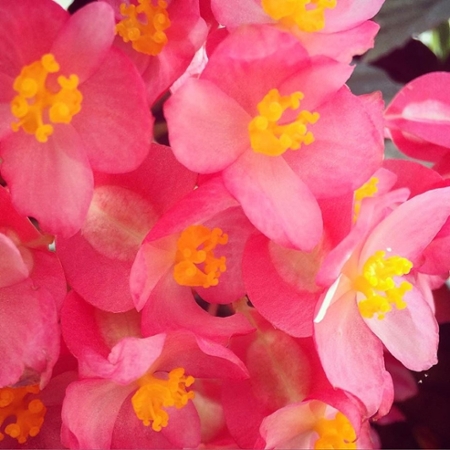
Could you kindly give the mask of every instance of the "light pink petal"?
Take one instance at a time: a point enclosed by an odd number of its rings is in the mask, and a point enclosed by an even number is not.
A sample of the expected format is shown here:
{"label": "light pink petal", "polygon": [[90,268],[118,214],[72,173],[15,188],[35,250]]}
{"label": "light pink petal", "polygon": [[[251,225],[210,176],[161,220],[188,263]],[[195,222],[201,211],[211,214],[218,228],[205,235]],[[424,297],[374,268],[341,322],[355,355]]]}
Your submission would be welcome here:
{"label": "light pink petal", "polygon": [[45,144],[40,143],[32,136],[20,131],[3,141],[0,151],[1,155],[4,160],[2,164],[2,175],[10,187],[12,202],[20,213],[36,218],[43,230],[56,234],[70,236],[77,232],[81,226],[86,214],[93,191],[93,179],[89,164],[84,153],[84,145],[77,133],[71,125],[60,124],[55,126],[54,133]]}
{"label": "light pink petal", "polygon": [[369,256],[379,250],[384,250],[394,255],[398,255],[411,260],[413,264],[417,261],[425,247],[429,244],[447,220],[450,214],[450,188],[442,188],[426,192],[413,198],[401,205],[396,209],[372,231],[365,244],[360,257],[360,263],[363,264]]}
{"label": "light pink petal", "polygon": [[288,151],[284,156],[294,171],[310,188],[316,197],[333,197],[347,193],[356,189],[369,179],[382,163],[384,147],[382,132],[382,113],[383,103],[380,96],[354,96],[347,88],[343,88],[328,102],[317,108],[320,117],[316,124],[307,128],[314,134],[315,140],[311,145],[303,146],[297,151]]}
{"label": "light pink petal", "polygon": [[379,10],[385,0],[339,0],[336,7],[332,9],[327,9],[325,15],[325,25],[324,32],[332,32],[352,28],[373,17]]}
{"label": "light pink petal", "polygon": [[417,395],[419,391],[416,379],[414,377],[411,371],[407,369],[398,361],[394,357],[387,353],[385,356],[385,360],[386,368],[392,377],[394,385],[395,401],[397,402],[401,402],[411,398]]}
{"label": "light pink petal", "polygon": [[235,28],[242,24],[265,23],[270,23],[274,21],[266,14],[261,5],[257,0],[229,0],[225,2],[218,0],[211,0],[211,8],[218,22],[228,28]]}
{"label": "light pink petal", "polygon": [[0,47],[0,72],[14,78],[18,75],[23,66],[40,59],[42,55],[49,52],[53,41],[70,16],[64,9],[55,2],[50,0],[44,0],[37,2],[30,0],[1,2],[0,9],[0,27],[3,31]]}
{"label": "light pink petal", "polygon": [[375,414],[382,404],[384,380],[384,372],[383,347],[381,342],[370,330],[364,322],[358,310],[356,303],[355,293],[350,291],[330,306],[324,318],[319,323],[315,323],[315,339],[317,350],[325,372],[330,382],[334,387],[348,391],[362,401],[366,407],[368,416]]}
{"label": "light pink petal", "polygon": [[324,55],[342,62],[350,63],[355,55],[361,55],[374,46],[374,39],[379,29],[379,25],[371,21],[366,21],[353,28],[327,33],[316,33],[296,32],[295,34],[308,51],[311,56],[318,55]]}
{"label": "light pink petal", "polygon": [[24,280],[29,274],[29,269],[24,261],[20,252],[15,244],[8,237],[3,234],[0,234],[0,288],[9,286]]}
{"label": "light pink petal", "polygon": [[62,437],[63,444],[71,448],[111,448],[111,443],[114,426],[123,403],[136,386],[122,386],[107,380],[91,379],[73,382],[67,389],[66,396],[63,404],[62,413],[63,426]]}
{"label": "light pink petal", "polygon": [[248,151],[243,154],[235,163],[223,172],[224,184],[238,200],[250,221],[269,238],[281,245],[297,248],[306,251],[310,251],[317,245],[322,233],[322,222],[320,209],[314,197],[308,188],[290,168],[282,158],[263,155]]}
{"label": "light pink petal", "polygon": [[88,78],[99,68],[111,46],[114,38],[114,16],[112,8],[103,2],[95,2],[82,8],[68,20],[64,27],[58,35],[52,46],[51,52],[61,67],[61,71],[64,75],[77,74],[81,83]]}
{"label": "light pink petal", "polygon": [[132,63],[127,57],[117,50],[111,49],[99,68],[92,76],[79,86],[83,99],[80,113],[74,116],[71,123],[76,128],[84,142],[89,162],[94,170],[110,173],[122,173],[136,169],[148,154],[152,131],[153,120],[146,100],[145,87]]}
{"label": "light pink petal", "polygon": [[[293,272],[298,267],[309,272],[312,268],[308,265],[309,261],[306,255],[302,257],[303,253],[289,249],[285,249],[285,255],[293,258],[286,258],[284,266],[273,260],[269,250],[270,241],[262,235],[256,235],[251,238],[247,244],[244,255],[243,264],[243,275],[249,298],[260,314],[276,327],[295,337],[306,337],[312,334],[313,316],[319,294],[289,283],[286,278],[281,277],[281,273],[288,275],[292,270],[292,278],[296,277]],[[296,283],[301,284],[300,276]],[[298,265],[294,269],[294,264]]]}
{"label": "light pink petal", "polygon": [[209,81],[190,79],[165,103],[165,114],[167,118],[171,145],[178,160],[191,170],[203,173],[211,173],[219,171],[231,164],[250,144],[248,126],[251,118],[234,99],[222,92],[219,88]]}
{"label": "light pink petal", "polygon": [[386,314],[385,318],[380,320],[376,317],[369,319],[364,319],[367,325],[378,337],[384,344],[391,354],[409,369],[416,371],[422,371],[428,369],[433,365],[437,363],[438,327],[436,320],[429,306],[422,296],[419,290],[413,288],[413,290],[405,294],[404,299],[408,305],[404,310],[399,310],[394,307],[391,311]]}

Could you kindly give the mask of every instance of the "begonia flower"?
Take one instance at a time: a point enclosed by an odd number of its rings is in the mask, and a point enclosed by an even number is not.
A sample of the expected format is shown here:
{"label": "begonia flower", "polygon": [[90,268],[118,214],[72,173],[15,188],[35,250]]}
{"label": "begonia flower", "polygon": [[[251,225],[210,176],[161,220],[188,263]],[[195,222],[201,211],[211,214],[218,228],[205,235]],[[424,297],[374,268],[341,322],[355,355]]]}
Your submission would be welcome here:
{"label": "begonia flower", "polygon": [[145,97],[145,87],[131,61],[118,50],[111,48],[114,37],[114,23],[113,10],[105,3],[92,3],[71,16],[52,0],[39,1],[24,0],[2,2],[0,8],[0,23],[4,45],[0,47],[0,89],[1,93],[0,138],[1,173],[10,189],[14,205],[22,214],[32,216],[38,220],[42,229],[52,233],[67,236],[73,235],[80,227],[86,215],[93,193],[93,170],[111,173],[122,173],[135,169],[146,156],[151,135],[152,120]]}
{"label": "begonia flower", "polygon": [[450,80],[450,74],[443,72],[434,72],[419,77],[404,86],[393,99],[386,109],[385,114],[386,126],[395,145],[404,153],[414,158],[435,162],[447,157],[450,149],[450,127],[449,123],[450,109],[450,91],[447,87]]}
{"label": "begonia flower", "polygon": [[254,229],[248,221],[239,205],[225,188],[220,178],[216,178],[204,184],[181,200],[161,217],[144,240],[137,254],[130,276],[130,287],[135,306],[143,314],[142,325],[144,336],[181,328],[192,330],[197,334],[213,340],[226,341],[233,334],[242,334],[251,331],[252,327],[244,317],[238,314],[227,317],[215,317],[202,309],[195,300],[193,291],[210,304],[228,304],[238,300],[246,294],[241,272],[242,253],[247,239]]}
{"label": "begonia flower", "polygon": [[[197,447],[200,442],[200,420],[192,401],[195,394],[195,378],[245,378],[247,374],[245,367],[231,351],[219,345],[188,332],[164,333],[145,338],[127,334],[129,328],[123,319],[129,312],[120,314],[104,313],[100,322],[88,324],[89,336],[79,325],[77,330],[70,326],[72,319],[70,313],[78,309],[77,315],[87,317],[85,309],[93,307],[81,301],[74,292],[68,298],[69,305],[63,314],[63,330],[68,345],[79,359],[81,379],[69,386],[63,408],[63,442],[70,447],[109,448],[113,447],[138,448]],[[114,330],[107,326],[115,321],[117,325]],[[97,336],[104,336],[98,341]]]}
{"label": "begonia flower", "polygon": [[135,64],[146,85],[148,102],[152,104],[167,90],[176,79],[180,77],[189,65],[195,54],[205,42],[208,30],[206,23],[200,15],[199,0],[100,0],[109,4],[115,9],[116,33],[115,45],[125,52]]}
{"label": "begonia flower", "polygon": [[[450,215],[450,188],[440,188],[420,194],[396,207],[389,214],[376,215],[377,198],[368,199],[362,204],[359,217],[352,231],[326,258],[316,280],[320,284],[330,287],[323,300],[318,306],[314,326],[314,335],[319,355],[325,371],[332,385],[348,391],[364,402],[369,416],[379,412],[386,413],[386,396],[392,395],[392,381],[384,367],[383,346],[407,368],[417,371],[425,370],[436,363],[438,332],[436,320],[418,282],[416,267],[420,270],[421,253],[434,238]],[[331,339],[329,329],[335,330]],[[393,200],[397,191],[393,191]]]}
{"label": "begonia flower", "polygon": [[94,195],[85,221],[80,231],[69,239],[57,238],[56,251],[63,265],[69,283],[83,298],[101,309],[116,312],[126,311],[134,307],[129,288],[129,277],[132,265],[141,242],[160,216],[183,196],[193,190],[197,176],[178,163],[168,147],[152,143],[149,154],[139,168],[126,174],[108,174],[94,173]]}
{"label": "begonia flower", "polygon": [[362,54],[373,46],[373,40],[379,28],[377,24],[369,20],[375,15],[383,4],[384,0],[316,0],[309,1],[297,0],[231,0],[224,2],[220,0],[212,0],[213,11],[220,23],[228,28],[233,29],[240,25],[253,23],[272,24],[295,35],[308,50],[310,55],[322,54],[346,62],[350,62],[353,56]]}
{"label": "begonia flower", "polygon": [[0,341],[0,387],[18,384],[38,384],[42,387],[47,384],[59,353],[59,336],[58,313],[66,292],[65,278],[56,255],[47,249],[52,239],[38,231],[27,218],[20,216],[12,205],[7,189],[0,187],[0,321],[2,325],[2,335]]}
{"label": "begonia flower", "polygon": [[170,142],[177,159],[190,169],[200,173],[221,172],[226,187],[238,200],[249,220],[269,238],[282,245],[310,251],[316,246],[322,234],[322,218],[316,198],[336,197],[352,191],[365,182],[381,163],[383,149],[382,134],[381,101],[378,96],[353,96],[344,84],[351,72],[351,67],[324,57],[311,58],[295,38],[274,28],[265,26],[248,26],[237,30],[229,36],[215,49],[199,79],[188,80],[166,103],[165,112],[168,122]]}

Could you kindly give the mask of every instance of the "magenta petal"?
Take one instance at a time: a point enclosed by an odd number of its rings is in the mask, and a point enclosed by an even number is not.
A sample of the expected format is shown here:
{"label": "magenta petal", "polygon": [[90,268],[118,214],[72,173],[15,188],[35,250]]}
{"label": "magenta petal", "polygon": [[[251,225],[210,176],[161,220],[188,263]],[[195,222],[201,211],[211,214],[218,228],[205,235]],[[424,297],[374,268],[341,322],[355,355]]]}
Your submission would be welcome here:
{"label": "magenta petal", "polygon": [[146,100],[145,87],[135,68],[127,57],[117,50],[111,49],[98,70],[79,87],[83,95],[83,100],[80,113],[73,117],[72,123],[84,141],[89,161],[94,170],[109,173],[122,173],[136,169],[148,154],[152,133],[153,120]]}
{"label": "magenta petal", "polygon": [[385,370],[383,356],[383,347],[381,342],[370,330],[364,322],[357,307],[354,292],[349,292],[330,306],[323,320],[315,324],[315,339],[317,350],[325,372],[332,386],[346,390],[361,400],[367,408],[368,416],[375,414],[381,405],[385,382],[384,377]]}
{"label": "magenta petal", "polygon": [[180,162],[191,170],[203,173],[211,173],[219,171],[231,164],[250,144],[249,133],[247,128],[251,118],[234,99],[225,94],[214,84],[206,80],[189,79],[166,103],[165,112],[169,128],[170,142],[176,157]]}
{"label": "magenta petal", "polygon": [[308,188],[294,173],[282,157],[270,157],[247,151],[231,166],[223,172],[224,184],[238,200],[250,221],[263,233],[269,238],[281,245],[298,248],[305,251],[310,251],[317,245],[322,234],[323,227],[320,209],[314,197]]}
{"label": "magenta petal", "polygon": [[21,281],[28,277],[29,273],[29,270],[24,261],[16,245],[8,237],[3,234],[0,234],[0,288],[9,286]]}
{"label": "magenta petal", "polygon": [[408,306],[402,310],[394,308],[385,315],[384,319],[379,319],[375,317],[371,319],[364,319],[367,325],[378,337],[384,344],[391,354],[409,369],[416,371],[422,371],[428,369],[433,365],[437,363],[437,347],[439,338],[437,322],[429,306],[418,289],[413,288],[413,290],[405,294],[404,299]]}
{"label": "magenta petal", "polygon": [[67,76],[74,73],[78,76],[81,83],[91,76],[91,75],[101,64],[112,44],[114,37],[114,14],[112,8],[105,3],[101,2],[97,2],[85,6],[72,16],[61,31],[53,44],[51,51],[54,55],[57,62],[60,64],[62,73]]}
{"label": "magenta petal", "polygon": [[2,174],[9,185],[13,204],[21,214],[36,218],[43,229],[54,234],[61,234],[67,236],[73,235],[81,226],[86,215],[93,190],[93,177],[87,160],[84,154],[84,146],[75,130],[69,125],[55,125],[54,133],[45,144],[39,143],[34,136],[26,134],[21,131],[5,140],[0,147],[0,153],[4,160],[2,164]]}
{"label": "magenta petal", "polygon": [[63,430],[63,444],[72,448],[95,448],[102,449],[111,448],[112,435],[115,423],[121,407],[126,398],[136,388],[132,386],[121,386],[107,380],[87,379],[73,383],[68,386],[62,410]]}

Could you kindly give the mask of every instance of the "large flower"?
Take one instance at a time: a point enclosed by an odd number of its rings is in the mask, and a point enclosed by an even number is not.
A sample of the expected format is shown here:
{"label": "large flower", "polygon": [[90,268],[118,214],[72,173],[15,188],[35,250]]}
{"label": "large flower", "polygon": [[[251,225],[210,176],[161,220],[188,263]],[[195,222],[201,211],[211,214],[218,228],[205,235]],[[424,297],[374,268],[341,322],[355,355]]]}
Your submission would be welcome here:
{"label": "large flower", "polygon": [[92,169],[109,173],[121,173],[135,169],[143,160],[148,151],[152,121],[145,98],[145,87],[132,63],[117,50],[111,48],[114,35],[114,11],[105,3],[95,3],[87,6],[72,16],[51,0],[40,1],[3,1],[0,6],[0,24],[2,44],[0,48],[0,155],[2,159],[1,172],[11,191],[13,202],[20,213],[35,217],[44,229],[56,234],[72,235],[81,227],[93,193]]}

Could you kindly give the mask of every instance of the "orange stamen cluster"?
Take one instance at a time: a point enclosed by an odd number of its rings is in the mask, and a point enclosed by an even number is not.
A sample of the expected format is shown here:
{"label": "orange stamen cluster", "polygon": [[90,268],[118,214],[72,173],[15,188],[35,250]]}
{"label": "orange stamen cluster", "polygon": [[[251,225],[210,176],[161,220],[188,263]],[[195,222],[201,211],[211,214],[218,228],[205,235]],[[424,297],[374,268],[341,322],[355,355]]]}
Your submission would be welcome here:
{"label": "orange stamen cluster", "polygon": [[47,86],[47,79],[50,74],[56,74],[61,69],[52,54],[46,54],[39,60],[22,68],[20,75],[14,80],[13,89],[19,94],[11,101],[11,112],[19,121],[12,123],[12,129],[17,132],[22,128],[26,133],[34,134],[38,142],[45,143],[53,132],[54,128],[52,124],[60,123],[69,124],[73,116],[79,113],[81,109],[82,95],[78,88],[79,78],[73,74],[67,77],[61,75],[57,77],[56,81],[60,88],[57,92]]}
{"label": "orange stamen cluster", "polygon": [[[15,388],[6,387],[0,389],[0,427],[6,421],[10,422],[4,428],[4,433],[0,432],[0,441],[4,440],[5,434],[16,439],[21,444],[25,443],[29,437],[34,437],[39,433],[44,421],[46,409],[42,401],[36,398],[29,398],[34,394],[38,394],[40,391],[38,385]],[[15,422],[10,420],[15,418]]]}
{"label": "orange stamen cluster", "polygon": [[317,449],[356,449],[356,433],[350,422],[345,415],[338,411],[334,419],[319,418],[313,430],[318,433],[319,437],[315,443],[314,448]]}
{"label": "orange stamen cluster", "polygon": [[186,387],[191,386],[195,380],[192,376],[184,376],[184,368],[175,368],[168,375],[168,379],[161,379],[149,374],[142,377],[138,382],[140,386],[132,398],[132,405],[137,417],[141,420],[146,427],[151,424],[153,431],[159,431],[168,425],[169,415],[164,408],[170,407],[183,408],[187,404],[189,400],[194,398],[194,391],[186,391]]}
{"label": "orange stamen cluster", "polygon": [[354,214],[353,218],[354,222],[357,220],[361,208],[361,204],[364,199],[369,197],[373,197],[378,191],[378,187],[377,187],[379,180],[375,177],[371,177],[369,181],[364,184],[354,192]]}
{"label": "orange stamen cluster", "polygon": [[179,285],[196,287],[200,286],[206,288],[218,285],[220,274],[226,271],[226,259],[224,256],[216,257],[214,251],[217,245],[225,245],[228,241],[228,236],[219,228],[210,229],[202,225],[192,225],[185,229],[178,240],[177,245],[177,263],[174,268],[174,278]]}
{"label": "orange stamen cluster", "polygon": [[122,3],[120,6],[120,13],[125,18],[116,25],[116,32],[123,38],[124,42],[131,42],[133,49],[141,53],[154,56],[158,55],[162,50],[168,40],[165,31],[171,24],[167,10],[167,1],[159,0],[156,7],[152,4],[151,0],[138,0],[138,6]]}
{"label": "orange stamen cluster", "polygon": [[273,19],[279,22],[286,27],[297,26],[301,31],[310,32],[315,32],[323,29],[325,25],[325,10],[335,8],[338,0],[262,0],[262,6],[265,12]]}
{"label": "orange stamen cluster", "polygon": [[305,110],[301,111],[297,116],[294,121],[280,125],[279,122],[282,117],[284,112],[288,109],[295,110],[299,109],[300,103],[304,96],[300,91],[287,96],[281,96],[277,89],[272,89],[257,106],[259,115],[253,118],[248,126],[251,144],[252,149],[256,152],[271,156],[279,156],[289,149],[296,150],[300,148],[302,144],[307,145],[314,142],[314,137],[311,131],[308,131],[307,124],[314,124],[319,118],[319,113]]}
{"label": "orange stamen cluster", "polygon": [[383,319],[386,313],[392,310],[392,304],[399,310],[406,308],[407,305],[403,298],[406,292],[412,290],[412,286],[408,281],[403,281],[397,286],[394,277],[404,275],[409,273],[413,265],[408,259],[397,256],[386,257],[385,251],[378,251],[368,258],[363,267],[362,275],[358,276],[355,282],[355,289],[363,293],[366,298],[360,301],[358,305],[361,315],[365,318],[372,318],[376,313],[379,319]]}

